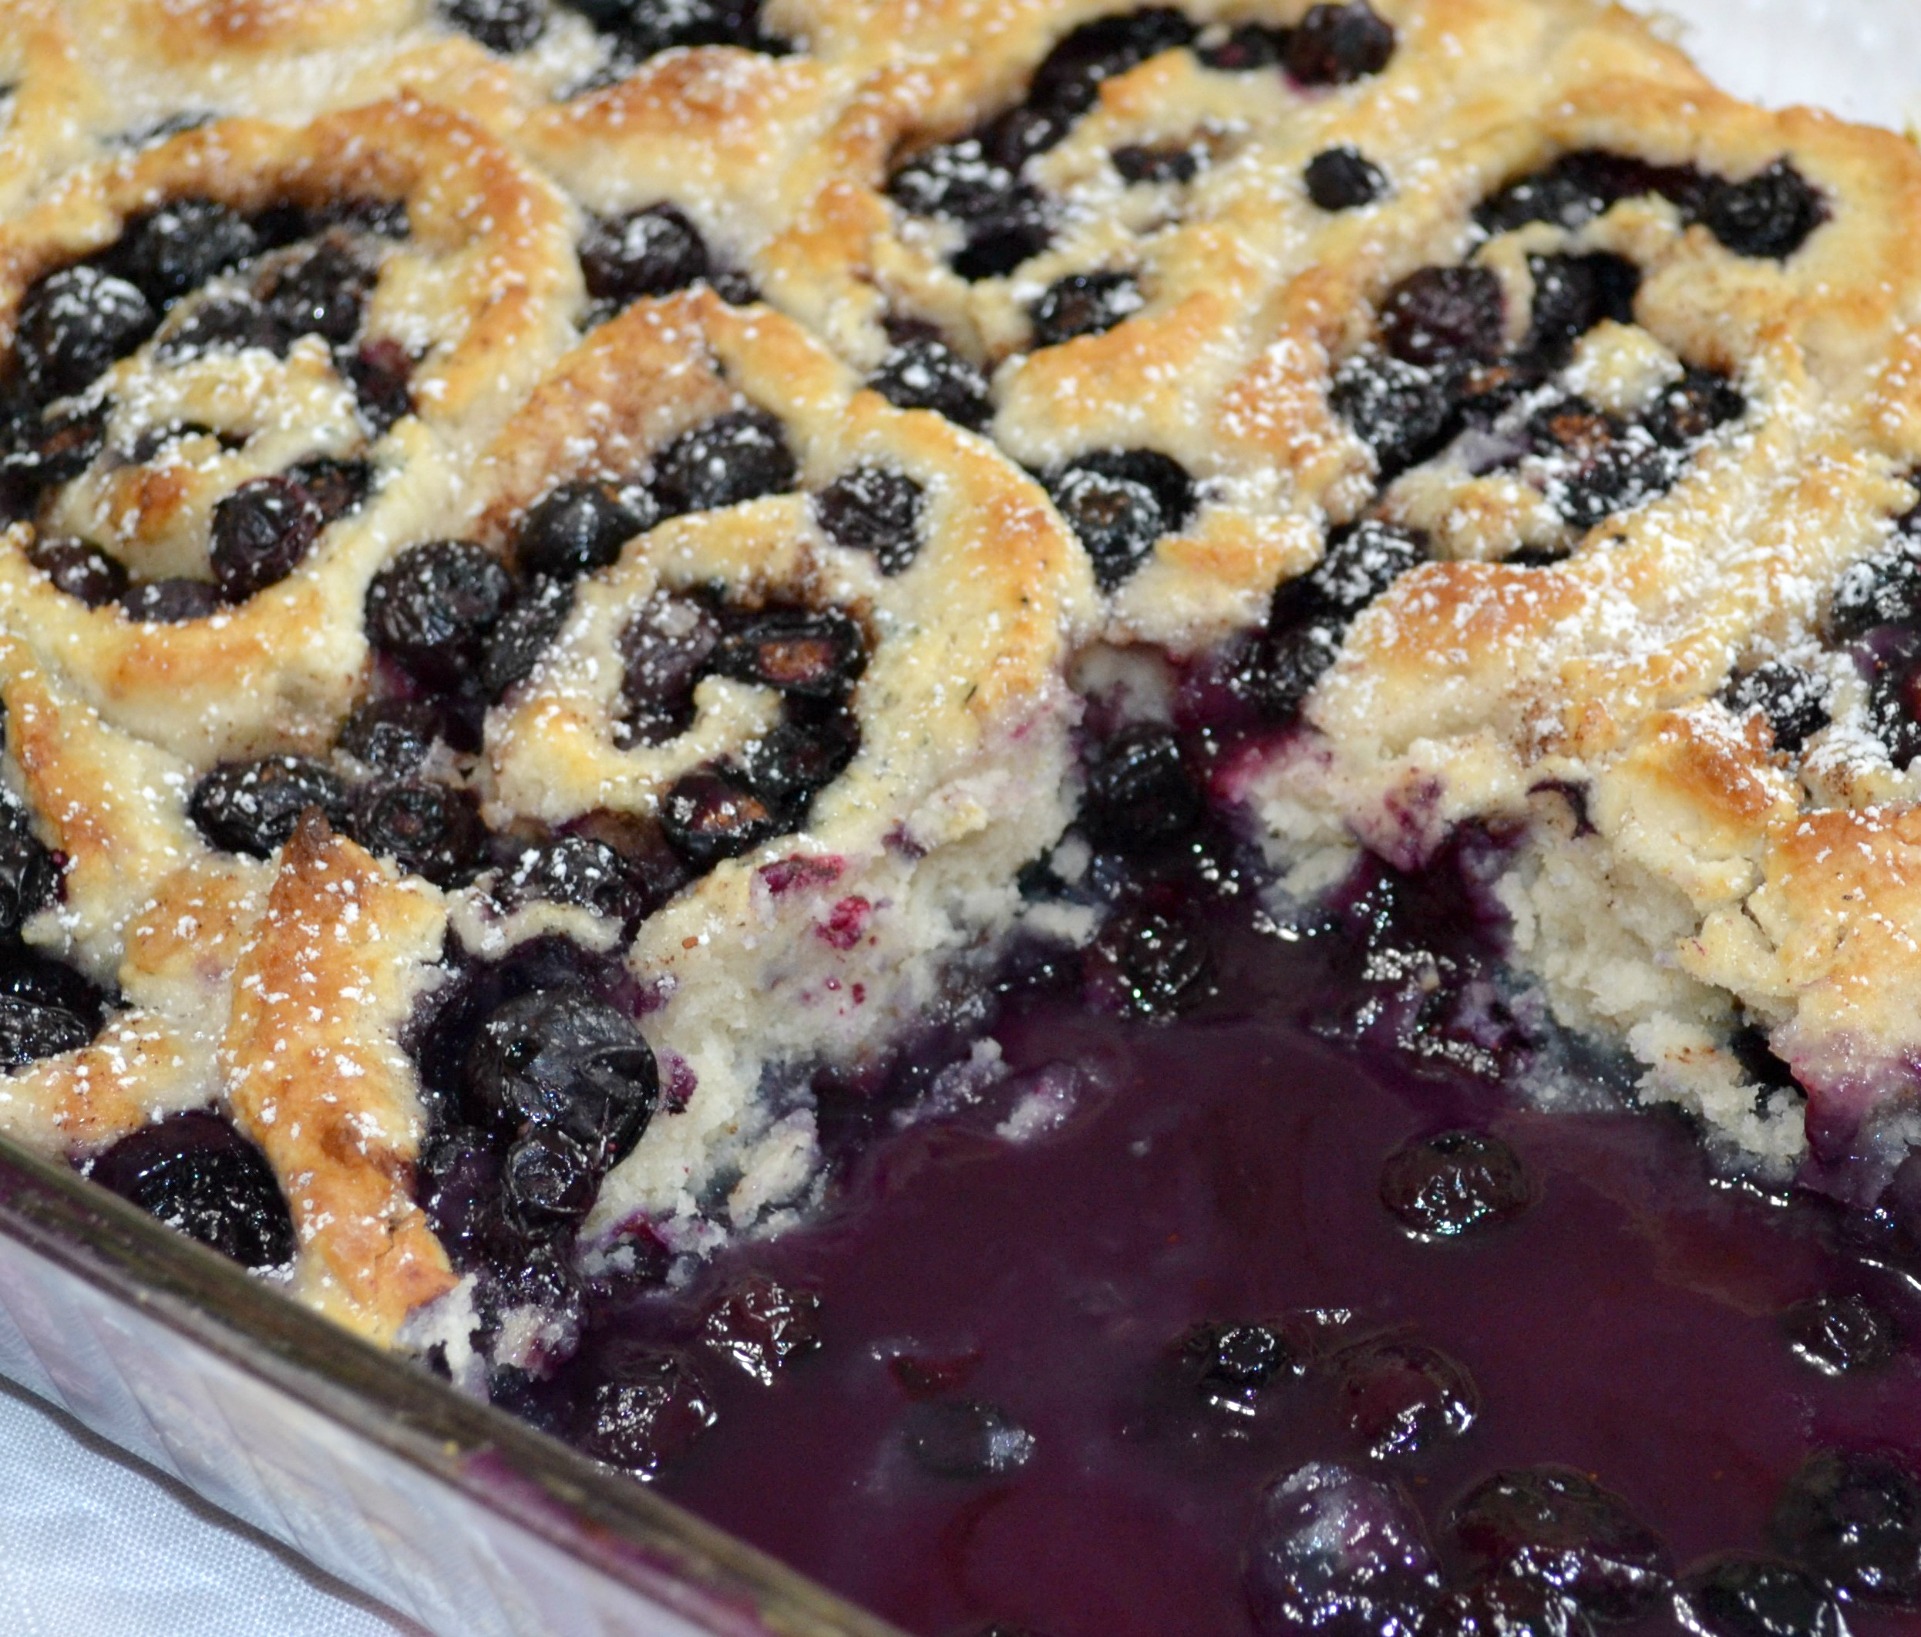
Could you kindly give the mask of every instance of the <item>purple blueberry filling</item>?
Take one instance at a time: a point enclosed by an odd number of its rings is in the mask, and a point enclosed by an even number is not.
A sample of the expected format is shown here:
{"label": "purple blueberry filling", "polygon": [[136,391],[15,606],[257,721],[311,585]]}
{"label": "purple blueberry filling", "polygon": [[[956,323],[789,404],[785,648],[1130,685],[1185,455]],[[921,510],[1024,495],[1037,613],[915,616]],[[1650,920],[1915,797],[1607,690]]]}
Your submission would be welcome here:
{"label": "purple blueberry filling", "polygon": [[225,1119],[208,1111],[176,1114],[126,1136],[93,1161],[88,1172],[92,1179],[179,1231],[250,1268],[277,1267],[291,1261],[295,1247],[293,1225],[284,1197],[265,1157]]}

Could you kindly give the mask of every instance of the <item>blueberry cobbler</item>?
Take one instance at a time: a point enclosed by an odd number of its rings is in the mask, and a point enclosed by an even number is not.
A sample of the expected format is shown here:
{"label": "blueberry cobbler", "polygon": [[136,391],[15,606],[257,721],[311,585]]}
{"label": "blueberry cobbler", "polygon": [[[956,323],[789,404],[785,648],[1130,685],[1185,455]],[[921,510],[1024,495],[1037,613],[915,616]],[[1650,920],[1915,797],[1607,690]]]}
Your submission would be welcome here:
{"label": "blueberry cobbler", "polygon": [[1921,1620],[1921,191],[1921,154],[1895,134],[1731,101],[1635,17],[1581,0],[1208,0],[1118,10],[1076,0],[0,0],[0,1130],[467,1394],[515,1413],[924,1637],[1593,1637],[1875,1637]]}

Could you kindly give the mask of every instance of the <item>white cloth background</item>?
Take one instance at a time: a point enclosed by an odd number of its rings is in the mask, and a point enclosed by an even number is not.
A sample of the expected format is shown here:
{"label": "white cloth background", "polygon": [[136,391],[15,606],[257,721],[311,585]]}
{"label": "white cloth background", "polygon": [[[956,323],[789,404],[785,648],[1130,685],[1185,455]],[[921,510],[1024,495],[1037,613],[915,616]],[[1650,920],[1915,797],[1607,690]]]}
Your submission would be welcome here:
{"label": "white cloth background", "polygon": [[[367,1604],[264,1538],[231,1522],[149,1468],[131,1463],[31,1397],[0,1383],[0,1627],[17,1637],[423,1637],[413,1627]],[[1684,39],[1710,72],[1732,90],[1772,103],[1805,100],[1853,117],[1899,126],[1921,123],[1921,6],[1914,0],[1667,0],[1658,10],[1683,21]]]}

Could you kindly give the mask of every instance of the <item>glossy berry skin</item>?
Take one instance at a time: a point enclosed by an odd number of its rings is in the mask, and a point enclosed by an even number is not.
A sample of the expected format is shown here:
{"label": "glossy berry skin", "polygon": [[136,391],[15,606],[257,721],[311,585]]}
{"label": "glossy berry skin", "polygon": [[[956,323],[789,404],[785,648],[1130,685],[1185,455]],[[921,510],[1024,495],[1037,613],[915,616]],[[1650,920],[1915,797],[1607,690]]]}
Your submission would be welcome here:
{"label": "glossy berry skin", "polygon": [[39,535],[28,549],[29,560],[50,578],[57,589],[91,607],[100,607],[117,600],[125,590],[129,579],[123,565],[95,545],[72,537]]}
{"label": "glossy berry skin", "polygon": [[258,253],[260,239],[245,217],[228,205],[212,199],[188,197],[169,201],[134,221],[123,234],[113,256],[116,270],[139,288],[157,311]]}
{"label": "glossy berry skin", "polygon": [[1650,434],[1665,447],[1679,449],[1693,444],[1745,413],[1745,399],[1727,378],[1713,372],[1690,368],[1682,380],[1667,388],[1642,418]]}
{"label": "glossy berry skin", "polygon": [[1586,255],[1530,256],[1529,266],[1533,282],[1530,329],[1523,350],[1552,363],[1566,359],[1574,342],[1604,320],[1631,323],[1640,277],[1638,267],[1625,259],[1605,252]]}
{"label": "glossy berry skin", "polygon": [[1243,1584],[1256,1629],[1265,1637],[1415,1637],[1423,1611],[1440,1591],[1440,1575],[1417,1513],[1402,1487],[1331,1462],[1310,1462],[1281,1477],[1262,1491],[1243,1555]]}
{"label": "glossy berry skin", "polygon": [[903,1445],[910,1459],[923,1470],[940,1478],[970,1480],[1009,1476],[1030,1462],[1037,1446],[1033,1435],[997,1406],[975,1400],[939,1399],[912,1405],[903,1418],[901,1433]]}
{"label": "glossy berry skin", "polygon": [[1167,519],[1153,491],[1138,481],[1077,467],[1068,469],[1052,482],[1050,491],[1056,505],[1089,555],[1097,582],[1103,590],[1116,590],[1145,560],[1167,528]]}
{"label": "glossy berry skin", "polygon": [[820,1346],[820,1298],[812,1291],[780,1283],[763,1274],[750,1274],[736,1280],[711,1299],[704,1310],[701,1327],[702,1345],[764,1386],[771,1386],[779,1374],[797,1358]]}
{"label": "glossy berry skin", "polygon": [[731,506],[766,495],[786,492],[794,486],[798,469],[778,420],[764,409],[745,409],[726,413],[677,437],[661,452],[656,465],[654,492],[664,513],[671,516]]}
{"label": "glossy berry skin", "polygon": [[547,14],[544,0],[438,0],[438,10],[448,24],[466,34],[491,51],[503,54],[511,54],[527,49],[539,40],[546,28]]}
{"label": "glossy berry skin", "polygon": [[429,755],[438,732],[438,718],[429,705],[401,699],[366,700],[354,709],[341,729],[336,747],[376,771],[401,777],[416,771]]}
{"label": "glossy berry skin", "polygon": [[580,245],[579,256],[588,292],[594,299],[625,305],[640,299],[661,296],[687,287],[710,273],[709,251],[698,229],[675,205],[662,203],[618,217],[594,216]]}
{"label": "glossy berry skin", "polygon": [[59,875],[52,854],[40,843],[24,810],[11,801],[0,799],[0,941],[16,938],[26,920],[53,899]]}
{"label": "glossy berry skin", "polygon": [[1755,176],[1739,183],[1719,183],[1710,193],[1701,218],[1720,243],[1739,255],[1760,259],[1785,259],[1796,252],[1829,215],[1823,197],[1789,161],[1781,158]]}
{"label": "glossy berry skin", "polygon": [[1426,538],[1400,526],[1368,518],[1331,534],[1321,561],[1304,577],[1303,588],[1321,609],[1345,617],[1352,617],[1390,588],[1396,579],[1428,558]]}
{"label": "glossy berry skin", "polygon": [[749,852],[787,827],[781,814],[739,774],[716,768],[693,770],[676,781],[661,800],[660,818],[670,844],[694,869],[705,870],[724,860]]}
{"label": "glossy berry skin", "polygon": [[783,718],[768,734],[743,749],[740,770],[750,788],[773,804],[793,813],[841,774],[857,753],[860,741],[857,720],[843,707],[806,708],[804,702],[791,700]]}
{"label": "glossy berry skin", "polygon": [[494,895],[510,908],[533,900],[572,905],[623,920],[632,908],[634,895],[622,857],[604,842],[585,836],[563,836],[524,852],[504,877]]}
{"label": "glossy berry skin", "polygon": [[527,1234],[537,1237],[549,1235],[584,1218],[594,1203],[598,1182],[593,1159],[579,1143],[556,1127],[536,1124],[509,1146],[500,1170],[501,1197],[509,1218]]}
{"label": "glossy berry skin", "polygon": [[497,700],[532,674],[560,633],[573,606],[573,585],[568,579],[536,578],[504,613],[484,640],[479,666],[481,690],[489,700]]}
{"label": "glossy berry skin", "polygon": [[1217,71],[1241,73],[1278,66],[1284,57],[1289,33],[1288,29],[1249,23],[1233,27],[1226,38],[1217,44],[1200,47],[1195,53],[1204,65]]}
{"label": "glossy berry skin", "polygon": [[1643,427],[1628,425],[1577,396],[1543,406],[1528,420],[1527,431],[1533,448],[1542,458],[1541,481],[1549,498],[1570,524],[1586,529],[1666,489],[1676,470],[1671,458]]}
{"label": "glossy berry skin", "polygon": [[1827,621],[1828,635],[1836,642],[1850,642],[1881,626],[1906,624],[1921,619],[1921,557],[1904,548],[1907,542],[1899,542],[1894,549],[1859,560],[1844,571],[1834,590]]}
{"label": "glossy berry skin", "polygon": [[1271,1328],[1256,1324],[1201,1324],[1190,1329],[1178,1345],[1179,1363],[1195,1397],[1206,1410],[1239,1421],[1256,1415],[1262,1394],[1277,1381],[1294,1374],[1297,1360],[1285,1340]]}
{"label": "glossy berry skin", "polygon": [[1490,1134],[1456,1129],[1411,1142],[1392,1153],[1383,1168],[1379,1192],[1384,1206],[1411,1234],[1421,1238],[1451,1238],[1487,1229],[1523,1213],[1533,1201],[1533,1189],[1519,1157],[1505,1141]]}
{"label": "glossy berry skin", "polygon": [[1190,831],[1200,818],[1202,807],[1199,790],[1185,767],[1177,736],[1169,727],[1145,722],[1123,730],[1103,744],[1089,766],[1081,824],[1095,843],[1131,850],[1173,840]]}
{"label": "glossy berry skin", "polygon": [[1096,104],[1101,83],[1163,53],[1189,44],[1195,36],[1194,25],[1176,8],[1151,6],[1081,24],[1060,41],[1036,69],[1029,86],[1027,105],[1051,122],[1057,142],[1075,118]]}
{"label": "glossy berry skin", "polygon": [[165,1223],[249,1268],[281,1266],[292,1259],[296,1241],[288,1206],[262,1153],[225,1120],[207,1111],[176,1114],[125,1136],[94,1161],[90,1177]]}
{"label": "glossy berry skin", "polygon": [[573,579],[615,562],[626,541],[651,526],[658,513],[644,492],[628,497],[605,483],[580,480],[562,484],[551,491],[526,512],[516,533],[515,560],[521,572],[558,579]]}
{"label": "glossy berry skin", "polygon": [[406,870],[445,888],[460,885],[471,879],[485,861],[486,834],[473,793],[427,780],[377,780],[368,784],[355,796],[349,827],[354,839],[376,855],[391,858]]}
{"label": "glossy berry skin", "polygon": [[1739,717],[1758,710],[1767,720],[1775,748],[1789,754],[1801,750],[1807,739],[1830,723],[1827,687],[1823,679],[1785,660],[1769,660],[1732,678],[1723,694],[1724,703]]}
{"label": "glossy berry skin", "polygon": [[374,437],[384,436],[397,422],[415,411],[410,384],[414,361],[403,345],[389,338],[374,338],[364,342],[339,365],[355,394],[361,419]]}
{"label": "glossy berry skin", "polygon": [[863,669],[866,656],[864,634],[853,620],[836,610],[780,608],[758,614],[725,632],[714,655],[714,668],[722,674],[789,693],[818,698],[836,698],[849,691]]}
{"label": "glossy berry skin", "polygon": [[311,551],[325,520],[319,505],[303,485],[284,476],[251,479],[216,504],[211,520],[210,560],[214,579],[227,601],[241,602],[285,578]]}
{"label": "glossy berry skin", "polygon": [[972,364],[937,340],[917,337],[892,350],[866,384],[901,409],[930,409],[975,432],[985,427],[993,412],[986,379]]}
{"label": "glossy berry skin", "polygon": [[1552,1590],[1530,1582],[1495,1577],[1449,1592],[1431,1607],[1421,1625],[1418,1637],[1594,1637],[1595,1628],[1587,1617]]}
{"label": "glossy berry skin", "polygon": [[1030,309],[1035,349],[1051,347],[1082,336],[1098,334],[1113,328],[1145,304],[1135,277],[1125,271],[1067,275],[1050,285]]}
{"label": "glossy berry skin", "polygon": [[1389,291],[1381,308],[1380,329],[1388,353],[1405,363],[1426,367],[1495,361],[1505,348],[1504,293],[1499,276],[1488,268],[1476,266],[1433,266],[1419,269],[1400,280]]}
{"label": "glossy berry skin", "polygon": [[660,743],[687,729],[694,717],[693,690],[709,669],[722,635],[719,622],[702,602],[668,593],[659,593],[642,606],[621,636],[620,647],[626,666],[622,693],[630,709],[629,724],[634,742]]}
{"label": "glossy berry skin", "polygon": [[266,858],[289,839],[304,812],[317,808],[335,829],[346,829],[351,804],[346,786],[328,767],[307,758],[280,754],[251,762],[223,764],[201,777],[188,806],[194,822],[213,845],[226,851]]}
{"label": "glossy berry skin", "polygon": [[685,1355],[670,1351],[636,1351],[623,1359],[618,1377],[595,1388],[577,1434],[585,1451],[595,1458],[645,1480],[655,1477],[662,1467],[682,1457],[718,1418],[711,1392]]}
{"label": "glossy berry skin", "polygon": [[285,344],[311,333],[336,346],[352,341],[361,324],[366,301],[374,282],[375,270],[356,247],[331,236],[294,253],[289,261],[272,269],[262,281],[262,298],[266,312]]}
{"label": "glossy berry skin", "polygon": [[871,553],[883,575],[892,576],[909,567],[920,549],[925,492],[920,484],[905,474],[880,467],[863,466],[850,469],[815,497],[815,512],[822,528],[841,548]]}
{"label": "glossy berry skin", "polygon": [[464,1272],[475,1265],[498,1224],[501,1157],[488,1132],[459,1125],[442,1132],[423,1146],[419,1163],[419,1198],[435,1233],[447,1248],[456,1268]]}
{"label": "glossy berry skin", "polygon": [[447,539],[411,547],[374,576],[364,604],[369,642],[430,686],[455,690],[477,671],[483,641],[511,601],[513,586],[505,567],[492,554],[473,542]]}
{"label": "glossy berry skin", "polygon": [[1136,906],[1112,914],[1087,953],[1088,980],[1097,997],[1127,1015],[1148,1020],[1173,1017],[1196,1007],[1211,991],[1213,964],[1206,938],[1196,924],[1160,910]]}
{"label": "glossy berry skin", "polygon": [[221,291],[192,306],[159,343],[159,353],[169,359],[198,357],[215,352],[253,348],[271,351],[278,350],[282,338],[259,300],[244,291]]}
{"label": "glossy berry skin", "polygon": [[1015,172],[1019,166],[1003,163],[998,155],[989,155],[980,137],[970,137],[922,150],[899,167],[888,180],[888,193],[898,206],[912,215],[941,217],[965,223],[982,223],[1006,216],[1025,194]]}
{"label": "glossy berry skin", "polygon": [[1437,453],[1459,427],[1459,408],[1449,390],[1446,373],[1419,367],[1389,356],[1364,352],[1344,362],[1335,374],[1329,396],[1330,406],[1375,453],[1381,481],[1389,481],[1403,470]]}
{"label": "glossy berry skin", "polygon": [[303,488],[319,510],[323,523],[330,523],[358,509],[364,502],[373,488],[375,475],[372,467],[365,461],[318,457],[288,467],[281,477]]}
{"label": "glossy berry skin", "polygon": [[1856,1295],[1821,1295],[1793,1305],[1782,1315],[1783,1332],[1796,1358],[1824,1375],[1837,1376],[1870,1370],[1890,1360],[1897,1349],[1897,1337],[1889,1316]]}
{"label": "glossy berry skin", "polygon": [[0,1072],[84,1047],[93,1039],[95,1028],[64,1007],[0,993]]}
{"label": "glossy berry skin", "polygon": [[1624,1500],[1570,1467],[1542,1466],[1500,1471],[1473,1488],[1453,1507],[1448,1524],[1462,1559],[1474,1573],[1531,1581],[1557,1592],[1598,1622],[1628,1621],[1650,1613],[1666,1598],[1672,1577],[1671,1559],[1663,1540],[1637,1518]]}
{"label": "glossy berry skin", "polygon": [[1331,213],[1358,208],[1374,202],[1387,194],[1388,184],[1385,173],[1352,146],[1337,146],[1322,151],[1309,162],[1304,171],[1304,183],[1309,197],[1318,208]]}
{"label": "glossy berry skin", "polygon": [[1412,1457],[1442,1442],[1464,1436],[1473,1426],[1480,1412],[1479,1392],[1465,1366],[1447,1354],[1419,1342],[1386,1341],[1368,1344],[1343,1355],[1340,1364],[1341,1415],[1345,1423],[1374,1461]]}
{"label": "glossy berry skin", "polygon": [[127,618],[138,623],[162,624],[183,623],[211,616],[223,606],[219,591],[210,581],[186,578],[168,578],[159,580],[134,582],[121,595],[121,605]]}
{"label": "glossy berry skin", "polygon": [[1679,1625],[1693,1637],[1847,1637],[1848,1628],[1831,1587],[1799,1565],[1768,1558],[1728,1555],[1694,1567],[1676,1587],[1675,1612]]}
{"label": "glossy berry skin", "polygon": [[1396,31],[1363,0],[1349,0],[1341,4],[1316,4],[1310,8],[1288,38],[1283,57],[1288,73],[1303,85],[1338,85],[1381,72],[1392,58]]}
{"label": "glossy berry skin", "polygon": [[1906,1461],[1890,1453],[1823,1450],[1811,1457],[1790,1481],[1771,1518],[1770,1534],[1781,1553],[1829,1581],[1837,1591],[1865,1602],[1909,1609],[1921,1606],[1921,1478]]}
{"label": "glossy berry skin", "polygon": [[22,301],[16,322],[14,341],[16,360],[29,390],[40,402],[78,393],[148,338],[158,320],[152,306],[135,285],[90,266],[79,265],[48,274],[30,287]]}

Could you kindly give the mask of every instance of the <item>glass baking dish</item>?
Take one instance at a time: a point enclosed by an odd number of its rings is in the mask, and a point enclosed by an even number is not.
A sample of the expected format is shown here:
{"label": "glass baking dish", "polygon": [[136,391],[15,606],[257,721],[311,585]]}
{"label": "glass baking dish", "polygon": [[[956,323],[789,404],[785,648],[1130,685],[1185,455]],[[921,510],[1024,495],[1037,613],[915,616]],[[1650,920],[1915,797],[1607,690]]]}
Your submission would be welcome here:
{"label": "glass baking dish", "polygon": [[452,1637],[749,1637],[899,1637],[898,1632],[626,1478],[339,1328],[78,1176],[0,1139],[0,1373],[63,1408],[92,1429],[432,1631]]}

